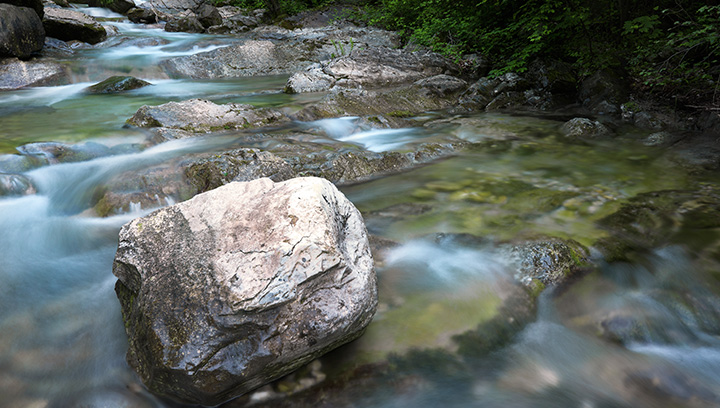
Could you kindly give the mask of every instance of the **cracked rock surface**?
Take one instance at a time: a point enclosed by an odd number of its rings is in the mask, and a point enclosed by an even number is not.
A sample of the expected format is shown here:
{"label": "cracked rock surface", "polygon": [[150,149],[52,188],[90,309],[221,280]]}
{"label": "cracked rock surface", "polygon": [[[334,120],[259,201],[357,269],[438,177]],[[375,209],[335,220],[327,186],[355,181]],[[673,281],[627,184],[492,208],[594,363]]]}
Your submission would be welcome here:
{"label": "cracked rock surface", "polygon": [[126,123],[140,127],[164,127],[198,133],[229,129],[239,129],[260,127],[290,121],[282,113],[276,110],[267,108],[258,108],[245,104],[216,104],[210,101],[199,99],[193,99],[179,102],[170,102],[156,106],[143,105]]}
{"label": "cracked rock surface", "polygon": [[323,179],[308,177],[275,183],[269,179],[232,183],[137,219],[123,226],[112,272],[119,278],[116,288],[129,338],[128,361],[148,388],[155,393],[186,403],[216,405],[285,375],[324,353],[359,336],[373,317],[377,304],[377,284],[364,223],[358,210],[329,182]]}

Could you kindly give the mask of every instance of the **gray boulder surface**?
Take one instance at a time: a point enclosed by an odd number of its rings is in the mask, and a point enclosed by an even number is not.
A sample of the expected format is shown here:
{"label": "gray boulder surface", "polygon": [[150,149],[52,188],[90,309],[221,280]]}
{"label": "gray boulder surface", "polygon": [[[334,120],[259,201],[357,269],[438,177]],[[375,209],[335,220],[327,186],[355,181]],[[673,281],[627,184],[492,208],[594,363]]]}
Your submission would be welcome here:
{"label": "gray boulder surface", "polygon": [[156,106],[144,105],[128,120],[128,124],[140,127],[163,127],[180,129],[192,132],[207,132],[215,130],[251,128],[283,123],[290,120],[279,111],[267,108],[256,108],[250,105],[242,104],[216,104],[207,100],[194,99],[180,102],[171,102]]}
{"label": "gray boulder surface", "polygon": [[[398,44],[397,35],[383,30],[350,26],[342,27],[336,26],[290,30],[275,26],[262,26],[242,35],[241,43],[199,54],[171,58],[159,63],[169,76],[179,78],[193,78],[198,79],[290,74],[302,70],[316,62],[330,59],[333,54],[341,55],[352,50],[381,48],[388,49]],[[213,32],[236,32],[248,29],[258,20],[239,15],[225,19],[222,26],[213,26]],[[234,18],[240,19],[233,23]]]}
{"label": "gray boulder surface", "polygon": [[27,58],[34,52],[40,51],[44,45],[45,37],[45,32],[41,21],[36,12],[29,8],[25,7],[18,7],[7,4],[0,4],[0,57],[7,56],[23,58]]}
{"label": "gray boulder surface", "polygon": [[218,25],[222,24],[222,17],[217,8],[207,3],[203,3],[197,7],[194,11],[197,18],[203,27],[207,28],[211,26]]}
{"label": "gray boulder surface", "polygon": [[129,340],[128,361],[151,392],[187,403],[217,405],[287,374],[333,348],[359,337],[372,318],[377,305],[377,282],[365,227],[359,211],[328,181],[317,178],[298,178],[279,183],[266,179],[229,184],[131,222],[123,226],[112,272],[119,278],[116,287]]}
{"label": "gray boulder surface", "polygon": [[59,64],[51,62],[29,61],[21,61],[17,59],[4,59],[0,61],[0,90],[10,90],[22,88],[28,86],[57,85],[69,81],[69,73],[67,68]]}
{"label": "gray boulder surface", "polygon": [[47,7],[45,11],[43,22],[47,36],[59,39],[64,41],[77,40],[93,44],[106,40],[107,32],[103,26],[93,18],[81,12],[69,9],[55,8]]}

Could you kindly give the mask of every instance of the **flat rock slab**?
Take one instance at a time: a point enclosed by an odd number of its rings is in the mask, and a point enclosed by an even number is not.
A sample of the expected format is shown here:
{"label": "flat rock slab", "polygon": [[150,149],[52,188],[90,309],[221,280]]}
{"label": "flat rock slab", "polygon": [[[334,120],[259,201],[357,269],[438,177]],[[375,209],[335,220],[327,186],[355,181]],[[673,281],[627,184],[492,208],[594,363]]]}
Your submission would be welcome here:
{"label": "flat rock slab", "polygon": [[5,59],[0,61],[0,90],[12,90],[30,86],[57,85],[69,81],[69,76],[67,68],[57,63],[30,61],[21,61],[17,59]]}
{"label": "flat rock slab", "polygon": [[447,72],[457,72],[457,67],[448,60],[438,54],[430,52],[412,52],[382,47],[376,47],[354,51],[348,55],[310,65],[305,71],[299,72],[290,77],[285,88],[286,92],[291,93],[314,92],[327,90],[336,87],[348,88],[369,87],[381,87],[409,83],[426,78],[443,74]]}
{"label": "flat rock slab", "polygon": [[216,405],[285,375],[322,354],[361,335],[374,314],[377,304],[377,282],[365,227],[359,211],[327,180],[316,178],[296,178],[278,184],[266,179],[232,183],[123,225],[113,271],[119,280],[116,286],[129,339],[128,361],[151,392],[187,403]]}
{"label": "flat rock slab", "polygon": [[273,124],[279,124],[290,120],[280,112],[272,109],[257,109],[251,105],[241,104],[229,104],[219,105],[206,100],[195,99],[181,102],[171,102],[157,106],[143,105],[127,123],[139,127],[162,127],[185,130],[192,132],[206,132],[227,129],[237,129],[261,127]]}

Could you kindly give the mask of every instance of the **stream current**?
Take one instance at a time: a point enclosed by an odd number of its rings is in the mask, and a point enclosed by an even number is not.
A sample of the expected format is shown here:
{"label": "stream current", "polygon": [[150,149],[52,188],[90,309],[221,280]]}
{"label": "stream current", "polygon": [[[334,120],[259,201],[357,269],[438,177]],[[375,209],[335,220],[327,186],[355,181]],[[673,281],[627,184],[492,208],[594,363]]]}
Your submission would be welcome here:
{"label": "stream current", "polygon": [[[322,370],[330,379],[351,361],[376,363],[392,356],[412,355],[414,350],[437,350],[397,360],[403,380],[359,390],[347,383],[344,402],[365,407],[720,407],[720,301],[716,260],[695,255],[718,240],[718,231],[650,251],[633,263],[605,263],[596,255],[600,267],[562,291],[550,289],[541,294],[532,320],[490,353],[458,360],[452,336],[472,329],[492,317],[507,294],[513,264],[491,244],[524,235],[543,234],[572,239],[589,246],[607,234],[595,222],[620,208],[621,203],[640,193],[716,184],[716,177],[693,176],[637,142],[638,129],[623,129],[613,144],[564,145],[558,137],[559,120],[493,113],[448,118],[430,112],[423,127],[385,130],[364,129],[357,118],[340,118],[292,125],[295,130],[312,129],[328,143],[344,143],[375,151],[408,151],[421,142],[451,137],[477,142],[508,134],[523,141],[521,148],[467,151],[407,172],[341,188],[364,215],[370,234],[400,244],[387,250],[377,268],[380,287],[380,310],[359,344],[346,347],[323,360]],[[203,52],[231,44],[235,38],[166,32],[129,23],[103,9],[83,9],[117,27],[121,34],[92,49],[78,50],[66,60],[75,74],[71,85],[33,88],[0,93],[0,154],[12,154],[18,146],[34,142],[100,143],[114,154],[81,162],[49,164],[23,172],[36,187],[36,195],[0,197],[0,407],[155,407],[176,406],[146,393],[125,360],[127,344],[111,271],[120,225],[153,210],[136,205],[128,212],[99,219],[90,211],[93,195],[113,176],[198,152],[220,151],[245,146],[239,134],[178,140],[144,148],[145,134],[122,125],[141,106],[195,98],[266,106],[296,108],[316,97],[281,93],[286,77],[198,80],[168,79],[156,65],[164,58]],[[118,73],[150,81],[154,85],[119,95],[87,95],[82,89]],[[633,326],[631,341],[611,341],[598,335],[598,320]],[[476,245],[435,238],[436,234],[474,234],[485,239]],[[178,197],[157,197],[158,206],[173,204]],[[543,192],[541,199],[527,191]]]}

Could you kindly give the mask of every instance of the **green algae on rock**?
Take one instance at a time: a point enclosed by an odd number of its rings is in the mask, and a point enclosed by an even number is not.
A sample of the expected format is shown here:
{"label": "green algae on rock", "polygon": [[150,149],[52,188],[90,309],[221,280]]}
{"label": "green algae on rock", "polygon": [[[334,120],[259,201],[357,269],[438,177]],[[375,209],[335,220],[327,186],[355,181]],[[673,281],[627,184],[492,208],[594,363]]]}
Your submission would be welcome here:
{"label": "green algae on rock", "polygon": [[112,94],[141,88],[152,84],[146,81],[129,76],[112,76],[96,84],[86,88],[85,91],[92,94]]}

